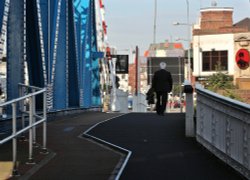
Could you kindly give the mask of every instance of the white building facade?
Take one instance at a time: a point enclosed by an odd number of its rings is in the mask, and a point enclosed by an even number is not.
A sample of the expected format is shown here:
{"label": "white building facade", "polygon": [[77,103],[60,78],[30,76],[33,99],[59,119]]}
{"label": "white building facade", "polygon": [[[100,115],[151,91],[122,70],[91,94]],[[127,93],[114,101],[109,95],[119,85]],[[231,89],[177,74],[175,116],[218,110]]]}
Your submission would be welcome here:
{"label": "white building facade", "polygon": [[[193,59],[193,69],[192,73],[193,81],[205,81],[208,77],[214,73],[218,72],[218,65],[221,71],[237,79],[242,74],[246,75],[250,77],[250,69],[242,71],[237,65],[235,58],[237,51],[241,48],[248,49],[246,50],[250,51],[250,34],[249,25],[250,19],[248,18],[236,24],[233,24],[233,8],[228,8],[211,7],[207,8],[200,9],[200,19],[199,23],[194,26],[193,31],[192,37]],[[240,37],[244,37],[244,46],[239,45],[242,40]]]}
{"label": "white building facade", "polygon": [[234,34],[231,33],[229,34],[205,35],[199,36],[193,36],[193,57],[194,61],[193,70],[193,76],[198,77],[210,76],[211,75],[216,72],[216,68],[217,62],[211,60],[210,62],[204,62],[203,56],[207,53],[212,54],[216,52],[218,52],[219,56],[221,56],[217,58],[222,58],[222,53],[224,53],[224,58],[226,58],[225,60],[220,59],[218,60],[223,61],[225,62],[221,62],[224,69],[222,69],[230,75],[234,75],[235,56],[234,45]]}

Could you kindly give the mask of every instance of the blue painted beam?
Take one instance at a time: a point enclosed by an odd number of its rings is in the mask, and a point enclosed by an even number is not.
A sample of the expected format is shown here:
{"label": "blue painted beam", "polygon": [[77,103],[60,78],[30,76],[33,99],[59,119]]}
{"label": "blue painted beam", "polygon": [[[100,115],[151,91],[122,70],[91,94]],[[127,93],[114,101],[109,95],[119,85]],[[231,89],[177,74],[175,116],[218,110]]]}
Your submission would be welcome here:
{"label": "blue painted beam", "polygon": [[85,71],[86,73],[86,60],[85,56],[86,50],[85,46],[87,43],[87,26],[89,15],[89,0],[75,0],[74,3],[74,9],[75,15],[74,13],[74,18],[76,29],[76,34],[77,54],[78,74],[79,80],[78,78],[79,90],[79,103],[80,107],[88,107],[84,101],[85,99],[86,101],[86,83],[88,83],[89,82],[85,82],[86,78]]}
{"label": "blue painted beam", "polygon": [[78,67],[76,41],[76,36],[75,32],[76,32],[75,28],[74,13],[74,7],[73,0],[69,0],[68,9],[68,19],[69,17],[68,26],[68,36],[69,34],[68,43],[68,93],[69,103],[69,107],[79,107],[80,103],[79,98],[79,84]]}
{"label": "blue painted beam", "polygon": [[83,61],[83,86],[83,105],[86,109],[87,108],[91,107],[91,100],[92,96],[91,89],[91,74],[92,68],[91,55],[91,40],[92,36],[91,31],[92,25],[91,27],[92,20],[91,16],[92,16],[91,1],[93,0],[90,0],[88,4],[87,17],[86,22],[85,33],[85,37],[86,35],[85,41],[83,44],[83,49],[84,47],[83,54],[84,52]]}
{"label": "blue painted beam", "polygon": [[[97,52],[95,12],[95,0],[28,0],[26,5],[24,0],[11,0],[8,28],[7,57],[8,55],[7,74],[7,89],[8,100],[18,97],[18,91],[16,91],[18,83],[24,83],[24,58],[26,57],[28,68],[29,81],[30,85],[41,87],[48,87],[49,90],[48,95],[49,107],[53,110],[60,110],[75,107],[91,107],[100,105],[99,74],[99,58],[103,57],[103,53]],[[24,18],[26,18],[26,24],[27,30],[24,30]],[[26,16],[24,16],[24,4],[26,7]],[[2,0],[0,5],[3,6]]]}
{"label": "blue painted beam", "polygon": [[24,83],[24,4],[23,0],[12,0],[10,1],[9,12],[7,30],[7,100],[11,100],[16,98],[19,96],[18,91],[18,84],[20,83]]}
{"label": "blue painted beam", "polygon": [[65,109],[68,107],[67,96],[67,66],[68,56],[67,58],[68,52],[67,35],[68,25],[67,20],[68,22],[67,11],[68,6],[67,1],[69,0],[61,0],[61,3],[57,10],[60,10],[60,14],[57,15],[60,17],[56,17],[59,19],[58,25],[59,25],[57,32],[59,34],[55,37],[56,39],[57,48],[53,57],[53,61],[54,75],[53,73],[53,69],[51,70],[52,72],[51,77],[52,75],[53,91],[53,109],[59,110],[61,109]]}
{"label": "blue painted beam", "polygon": [[3,56],[4,46],[5,41],[6,41],[5,39],[7,27],[6,28],[7,22],[5,21],[7,21],[9,6],[9,4],[7,0],[3,0],[1,1],[0,2],[0,58],[4,57]]}
{"label": "blue painted beam", "polygon": [[91,88],[92,92],[91,93],[91,106],[100,106],[101,102],[100,97],[100,83],[99,64],[99,58],[95,56],[102,54],[97,52],[97,38],[96,25],[96,21],[95,16],[96,18],[95,11],[95,1],[93,0],[91,2],[91,24],[90,22],[91,30],[91,62],[92,66],[91,83],[92,81]]}
{"label": "blue painted beam", "polygon": [[26,58],[28,67],[29,81],[30,85],[38,87],[43,87],[45,86],[44,81],[44,71],[42,61],[42,54],[41,52],[42,48],[40,42],[40,35],[38,21],[38,11],[37,7],[36,0],[30,0],[26,1],[26,10],[27,8],[26,15],[26,28],[27,26],[26,33],[26,42],[27,40],[26,47]]}
{"label": "blue painted beam", "polygon": [[87,108],[100,105],[100,92],[99,85],[100,87],[99,72],[99,58],[103,58],[103,53],[97,51],[96,32],[95,9],[95,0],[89,0],[83,1],[77,0],[79,1],[75,1],[75,21],[77,29],[77,41],[79,58],[78,63],[79,67],[78,71],[79,77],[80,99],[80,106]]}
{"label": "blue painted beam", "polygon": [[0,3],[0,33],[1,35],[1,31],[3,22],[4,11],[5,5],[5,0],[1,0]]}
{"label": "blue painted beam", "polygon": [[[2,28],[3,26],[4,15],[5,5],[6,7],[5,2],[7,0],[1,0],[0,3],[0,38],[1,38],[3,33],[4,33]],[[4,52],[3,51],[3,49],[0,49],[0,53]]]}

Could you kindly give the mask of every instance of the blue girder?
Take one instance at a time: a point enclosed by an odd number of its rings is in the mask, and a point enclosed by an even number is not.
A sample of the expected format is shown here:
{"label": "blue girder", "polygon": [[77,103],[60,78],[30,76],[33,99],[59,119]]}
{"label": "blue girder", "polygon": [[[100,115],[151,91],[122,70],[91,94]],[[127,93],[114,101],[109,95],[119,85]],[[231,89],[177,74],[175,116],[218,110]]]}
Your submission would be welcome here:
{"label": "blue girder", "polygon": [[24,4],[22,0],[11,0],[10,3],[9,7],[9,11],[7,29],[7,83],[7,100],[11,100],[15,98],[19,97],[18,86],[19,83],[24,83],[24,29]]}
{"label": "blue girder", "polygon": [[78,56],[79,61],[78,65],[79,65],[78,73],[80,78],[79,80],[80,90],[80,103],[81,107],[86,107],[86,108],[100,105],[100,100],[99,77],[99,64],[98,59],[103,57],[103,53],[97,53],[96,31],[95,10],[95,5],[94,0],[85,0],[87,1],[76,0],[74,4],[75,6],[75,17],[76,27],[78,31],[77,38],[77,42],[78,50],[79,58]]}
{"label": "blue girder", "polygon": [[[7,50],[8,65],[7,66],[7,94],[8,100],[18,97],[18,93],[16,90],[19,83],[24,83],[24,61],[27,61],[29,81],[30,85],[41,87],[48,87],[48,104],[51,110],[59,110],[78,107],[84,107],[88,108],[96,106],[100,106],[99,58],[103,58],[103,53],[97,51],[96,25],[95,18],[95,0],[11,0],[9,11]],[[4,6],[4,1],[0,1],[0,22],[2,26],[2,17]]]}

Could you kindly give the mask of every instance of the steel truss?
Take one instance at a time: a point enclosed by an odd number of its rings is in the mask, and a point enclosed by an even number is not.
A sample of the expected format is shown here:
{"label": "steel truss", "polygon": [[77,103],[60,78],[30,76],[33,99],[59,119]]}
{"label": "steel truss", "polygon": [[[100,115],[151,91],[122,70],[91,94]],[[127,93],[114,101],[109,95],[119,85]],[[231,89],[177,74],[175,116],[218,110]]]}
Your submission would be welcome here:
{"label": "steel truss", "polygon": [[[47,97],[48,107],[50,111],[82,107],[87,108],[100,106],[101,101],[100,96],[99,60],[103,57],[103,52],[98,52],[97,43],[96,16],[96,7],[95,0],[2,0],[0,3],[0,35],[1,39],[0,44],[2,44],[4,34],[7,26],[7,98],[10,100],[18,97],[18,91],[16,91],[19,83],[25,83],[25,77],[28,77],[27,81],[29,85],[39,87],[47,87],[48,92]],[[27,75],[25,75],[26,62],[28,71]],[[2,50],[0,46],[0,55]],[[42,101],[40,105],[42,108]]]}

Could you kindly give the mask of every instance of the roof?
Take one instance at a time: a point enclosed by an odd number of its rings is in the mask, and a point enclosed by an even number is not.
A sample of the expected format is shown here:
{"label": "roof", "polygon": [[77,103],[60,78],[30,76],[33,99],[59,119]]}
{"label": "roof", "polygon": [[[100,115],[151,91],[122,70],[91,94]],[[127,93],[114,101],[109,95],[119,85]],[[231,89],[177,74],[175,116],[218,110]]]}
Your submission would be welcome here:
{"label": "roof", "polygon": [[168,50],[179,49],[183,49],[183,47],[182,43],[176,43],[168,42],[164,42],[166,43],[162,43],[150,44],[149,50]]}
{"label": "roof", "polygon": [[231,7],[208,7],[204,8],[201,8],[200,11],[201,12],[216,11],[228,11],[232,12],[233,10],[233,8]]}
{"label": "roof", "polygon": [[235,27],[244,28],[245,29],[246,28],[249,32],[250,30],[250,18],[244,18],[244,19],[234,24]]}

